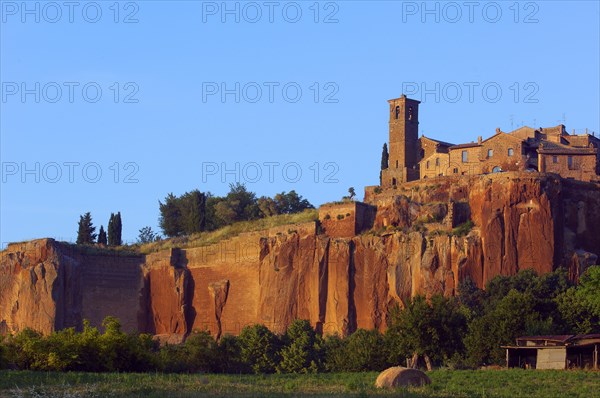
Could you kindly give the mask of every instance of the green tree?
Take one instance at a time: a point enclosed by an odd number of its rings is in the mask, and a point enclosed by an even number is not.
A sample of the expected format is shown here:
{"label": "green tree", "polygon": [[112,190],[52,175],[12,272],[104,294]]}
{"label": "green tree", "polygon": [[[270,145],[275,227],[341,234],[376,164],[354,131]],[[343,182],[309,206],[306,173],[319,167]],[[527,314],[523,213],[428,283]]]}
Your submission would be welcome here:
{"label": "green tree", "polygon": [[600,266],[592,266],[581,277],[578,285],[570,288],[554,298],[560,317],[560,322],[563,332],[568,334],[575,333],[585,334],[592,333],[600,333]]}
{"label": "green tree", "polygon": [[154,232],[150,226],[145,226],[139,230],[139,233],[137,241],[140,243],[147,243],[154,242],[160,240],[160,236]]}
{"label": "green tree", "polygon": [[162,229],[164,235],[170,237],[174,237],[182,235],[184,231],[183,229],[181,217],[181,211],[176,197],[170,192],[165,199],[164,203],[159,201],[160,216],[159,221],[160,228]]}
{"label": "green tree", "polygon": [[257,204],[260,211],[262,217],[269,217],[280,214],[277,203],[275,200],[269,197],[262,196],[257,200]]}
{"label": "green tree", "polygon": [[381,168],[379,169],[383,170],[387,169],[389,167],[388,162],[389,164],[389,156],[387,143],[384,143],[383,145],[381,159]]}
{"label": "green tree", "polygon": [[206,373],[213,372],[216,367],[215,364],[219,359],[217,356],[217,345],[214,339],[208,331],[194,331],[186,340],[185,345],[187,357],[188,370],[192,372],[199,372]]}
{"label": "green tree", "polygon": [[379,178],[380,180],[380,186],[382,183],[382,171],[388,168],[389,166],[389,155],[388,150],[387,143],[384,143],[383,146],[381,158],[381,165]]}
{"label": "green tree", "polygon": [[348,190],[349,194],[349,199],[352,200],[356,195],[356,193],[354,187],[350,187]]}
{"label": "green tree", "polygon": [[467,352],[468,362],[471,366],[477,366],[483,364],[504,364],[505,358],[505,352],[501,345],[513,344],[517,336],[530,335],[551,334],[553,327],[552,318],[542,318],[535,308],[536,302],[531,292],[522,293],[512,288],[506,296],[497,302],[497,306],[481,317],[474,319],[469,325],[469,330],[464,340]]}
{"label": "green tree", "polygon": [[387,367],[387,358],[388,354],[383,337],[379,331],[375,329],[370,330],[358,329],[348,337],[344,348],[344,355],[346,359],[346,371],[351,371],[355,372],[364,371],[381,371]]}
{"label": "green tree", "polygon": [[347,339],[342,339],[339,335],[335,334],[333,335],[329,335],[324,338],[325,364],[324,365],[326,371],[331,372],[343,372],[348,370],[348,363],[346,353]]}
{"label": "green tree", "polygon": [[273,373],[280,357],[279,352],[279,339],[268,328],[263,325],[245,326],[241,332],[238,339],[240,346],[242,362],[247,366],[248,370],[254,373]]}
{"label": "green tree", "polygon": [[101,225],[98,235],[98,244],[105,245],[107,245],[107,235],[103,227],[103,225]]}
{"label": "green tree", "polygon": [[77,244],[93,244],[97,236],[95,233],[95,227],[93,226],[91,214],[92,213],[88,212],[80,216],[79,224],[78,225]]}
{"label": "green tree", "polygon": [[287,193],[285,191],[275,195],[274,200],[277,210],[277,214],[289,214],[298,213],[303,211],[307,209],[315,208],[308,200],[304,199],[294,190]]}
{"label": "green tree", "polygon": [[596,317],[600,317],[600,266],[592,266],[586,270],[586,272],[581,276],[577,290],[577,295],[585,302],[586,302],[592,312]]}
{"label": "green tree", "polygon": [[424,357],[427,363],[430,360],[438,364],[444,363],[456,354],[460,354],[463,349],[462,338],[467,329],[467,319],[464,311],[457,300],[453,298],[446,298],[440,295],[434,295],[429,302],[422,296],[417,296],[409,302],[404,310],[394,309],[390,316],[389,327],[385,334],[391,353],[390,361],[401,365],[407,357]]}
{"label": "green tree", "polygon": [[121,213],[119,212],[115,215],[114,222],[114,232],[115,236],[113,245],[118,246],[122,245],[122,224]]}
{"label": "green tree", "polygon": [[285,344],[281,351],[281,360],[277,366],[277,372],[282,373],[303,373],[316,372],[322,368],[322,341],[311,326],[309,321],[305,320],[295,320],[289,327],[284,337]]}
{"label": "green tree", "polygon": [[241,373],[244,369],[241,353],[241,348],[237,337],[225,333],[219,340],[217,350],[216,372],[225,373]]}
{"label": "green tree", "polygon": [[189,235],[200,232],[205,230],[206,216],[206,195],[197,190],[194,190],[183,195],[178,199],[178,205],[180,209],[181,221],[181,226],[185,234]]}

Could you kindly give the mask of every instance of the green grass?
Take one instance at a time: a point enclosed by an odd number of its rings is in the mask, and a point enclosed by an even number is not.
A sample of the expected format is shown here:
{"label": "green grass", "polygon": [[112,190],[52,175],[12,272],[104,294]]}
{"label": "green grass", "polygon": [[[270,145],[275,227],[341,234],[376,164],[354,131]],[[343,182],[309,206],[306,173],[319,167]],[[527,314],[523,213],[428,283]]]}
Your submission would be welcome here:
{"label": "green grass", "polygon": [[224,227],[214,231],[197,233],[187,237],[175,238],[140,245],[124,246],[125,250],[134,250],[145,254],[171,248],[189,248],[205,246],[227,239],[237,236],[243,233],[258,231],[280,226],[304,223],[318,220],[318,211],[314,208],[300,213],[279,215],[264,218],[256,220],[239,222]]}
{"label": "green grass", "polygon": [[292,375],[186,375],[153,373],[139,374],[50,373],[22,371],[0,371],[0,397],[106,397],[195,397],[201,396],[224,397],[247,397],[251,396],[278,397],[304,396],[319,397],[344,397],[389,396],[412,398],[469,397],[510,398],[595,397],[600,389],[600,372],[579,371],[492,370],[462,371],[439,370],[428,373],[433,383],[426,387],[391,390],[378,390],[373,386],[378,373],[372,372],[359,373]]}

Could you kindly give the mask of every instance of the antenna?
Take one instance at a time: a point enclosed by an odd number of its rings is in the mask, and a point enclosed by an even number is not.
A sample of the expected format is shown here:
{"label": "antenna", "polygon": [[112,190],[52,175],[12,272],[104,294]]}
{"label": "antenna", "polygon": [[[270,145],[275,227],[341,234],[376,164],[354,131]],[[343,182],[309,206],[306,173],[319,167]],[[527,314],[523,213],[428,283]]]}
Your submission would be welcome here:
{"label": "antenna", "polygon": [[512,114],[510,115],[511,131],[514,127],[514,115]]}

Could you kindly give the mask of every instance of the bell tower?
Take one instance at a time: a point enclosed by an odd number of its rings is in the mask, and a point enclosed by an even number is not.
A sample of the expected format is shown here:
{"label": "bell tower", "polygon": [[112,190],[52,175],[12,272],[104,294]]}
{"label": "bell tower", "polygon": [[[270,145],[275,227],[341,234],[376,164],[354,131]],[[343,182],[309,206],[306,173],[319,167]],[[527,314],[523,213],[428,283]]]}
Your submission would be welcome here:
{"label": "bell tower", "polygon": [[396,185],[394,183],[413,181],[419,178],[418,161],[419,163],[418,116],[418,108],[420,101],[409,99],[404,94],[399,98],[388,100],[390,106],[389,121],[389,161],[388,170],[390,170],[390,174],[395,176],[393,181],[387,182],[391,185]]}

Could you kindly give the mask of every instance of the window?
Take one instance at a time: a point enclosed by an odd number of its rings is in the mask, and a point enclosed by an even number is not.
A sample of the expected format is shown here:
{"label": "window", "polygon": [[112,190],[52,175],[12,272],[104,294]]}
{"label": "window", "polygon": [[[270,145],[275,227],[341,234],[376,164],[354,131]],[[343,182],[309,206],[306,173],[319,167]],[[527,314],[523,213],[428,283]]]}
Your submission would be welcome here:
{"label": "window", "polygon": [[554,163],[558,163],[558,158],[557,156],[553,156],[552,158],[552,162]]}
{"label": "window", "polygon": [[514,155],[514,151],[513,148],[508,148],[508,156],[512,156]]}
{"label": "window", "polygon": [[488,157],[492,157],[493,155],[493,149],[488,149],[487,154]]}
{"label": "window", "polygon": [[468,151],[464,150],[463,152],[462,150],[462,162],[464,163],[468,162]]}
{"label": "window", "polygon": [[438,166],[440,165],[440,159],[438,158],[436,158],[435,162],[437,167]]}
{"label": "window", "polygon": [[573,158],[572,156],[568,156],[568,165],[569,169],[572,169],[573,167]]}
{"label": "window", "polygon": [[454,168],[453,171],[454,174],[457,174],[458,172],[458,168]]}
{"label": "window", "polygon": [[397,182],[396,179],[397,178],[392,178],[392,185],[395,186]]}
{"label": "window", "polygon": [[398,168],[399,164],[398,160],[396,160],[396,168]]}
{"label": "window", "polygon": [[426,163],[426,169],[429,169],[430,162],[428,160]]}
{"label": "window", "polygon": [[395,119],[398,119],[399,118],[400,108],[399,106],[396,106],[395,111]]}
{"label": "window", "polygon": [[410,107],[408,109],[408,119],[410,122],[413,118],[413,109],[414,108]]}
{"label": "window", "polygon": [[492,169],[492,173],[497,173],[502,172],[502,170],[500,166],[496,166]]}

